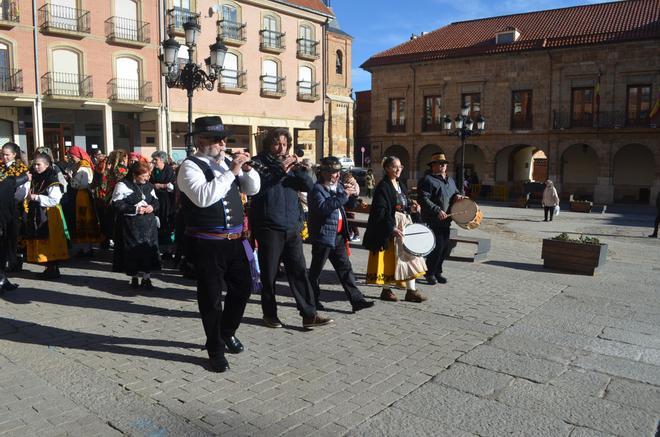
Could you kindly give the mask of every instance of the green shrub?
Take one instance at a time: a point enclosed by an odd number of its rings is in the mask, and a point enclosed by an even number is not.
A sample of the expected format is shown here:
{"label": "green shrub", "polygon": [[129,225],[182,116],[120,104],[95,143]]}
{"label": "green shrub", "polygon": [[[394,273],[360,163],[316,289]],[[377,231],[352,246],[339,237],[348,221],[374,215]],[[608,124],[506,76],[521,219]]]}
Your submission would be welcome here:
{"label": "green shrub", "polygon": [[577,243],[590,244],[601,244],[598,238],[581,235],[579,238],[572,238],[566,233],[562,233],[552,238],[552,240],[571,242]]}

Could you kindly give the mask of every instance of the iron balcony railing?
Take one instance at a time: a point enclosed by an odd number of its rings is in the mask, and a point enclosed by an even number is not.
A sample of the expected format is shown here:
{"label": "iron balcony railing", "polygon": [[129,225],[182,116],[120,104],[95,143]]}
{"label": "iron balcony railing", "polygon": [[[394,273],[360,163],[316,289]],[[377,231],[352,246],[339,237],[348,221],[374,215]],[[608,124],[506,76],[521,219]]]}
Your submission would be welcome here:
{"label": "iron balcony railing", "polygon": [[280,97],[286,94],[285,86],[285,77],[265,75],[260,76],[261,88],[261,94],[264,96],[269,96]]}
{"label": "iron balcony railing", "polygon": [[297,81],[298,93],[298,99],[302,100],[311,101],[317,101],[320,97],[318,91],[319,83],[314,83],[307,81]]}
{"label": "iron balcony railing", "polygon": [[183,24],[186,22],[192,20],[197,21],[197,14],[193,11],[186,8],[176,7],[168,11],[168,26],[175,31],[179,32],[183,31]]}
{"label": "iron balcony railing", "polygon": [[118,40],[133,41],[146,44],[150,43],[150,27],[149,23],[122,17],[114,16],[106,20],[105,23],[106,36],[108,40]]}
{"label": "iron balcony railing", "polygon": [[108,94],[110,100],[117,101],[148,102],[152,102],[152,86],[151,82],[145,82],[140,80],[116,78],[112,78],[107,84]]}
{"label": "iron balcony railing", "polygon": [[301,39],[297,39],[297,51],[298,57],[310,59],[318,59],[320,55],[318,50],[319,42],[312,40],[300,38]]}
{"label": "iron balcony railing", "polygon": [[243,91],[247,89],[246,81],[247,73],[244,69],[243,71],[228,69],[222,69],[220,75],[219,83],[218,85],[220,90],[229,91]]}
{"label": "iron balcony railing", "polygon": [[70,73],[54,72],[48,72],[42,76],[42,86],[45,95],[56,96],[81,97],[93,97],[92,77],[88,75],[83,75]]}
{"label": "iron balcony railing", "polygon": [[83,33],[90,33],[90,12],[82,9],[73,8],[48,3],[39,8],[39,23],[41,29],[47,31],[58,30]]}
{"label": "iron balcony railing", "polygon": [[443,117],[437,118],[428,117],[424,116],[426,117],[422,117],[422,122],[421,126],[422,128],[422,132],[443,132]]}
{"label": "iron balcony railing", "polygon": [[605,129],[628,128],[657,128],[659,121],[658,115],[651,120],[647,111],[643,117],[632,117],[624,111],[603,111],[591,113],[586,113],[576,114],[568,112],[553,111],[553,129],[561,130],[566,129]]}
{"label": "iron balcony railing", "polygon": [[241,23],[224,19],[220,21],[220,25],[219,29],[222,40],[226,42],[242,43],[247,40],[246,35],[246,23]]}
{"label": "iron balcony railing", "polygon": [[0,0],[0,21],[19,22],[20,18],[19,10],[18,5],[16,1]]}
{"label": "iron balcony railing", "polygon": [[16,69],[0,68],[0,92],[23,92],[23,85],[22,70]]}
{"label": "iron balcony railing", "polygon": [[263,50],[281,51],[285,50],[285,33],[269,30],[260,30],[260,48]]}
{"label": "iron balcony railing", "polygon": [[406,128],[405,119],[398,119],[396,120],[388,119],[386,129],[388,133],[406,132]]}

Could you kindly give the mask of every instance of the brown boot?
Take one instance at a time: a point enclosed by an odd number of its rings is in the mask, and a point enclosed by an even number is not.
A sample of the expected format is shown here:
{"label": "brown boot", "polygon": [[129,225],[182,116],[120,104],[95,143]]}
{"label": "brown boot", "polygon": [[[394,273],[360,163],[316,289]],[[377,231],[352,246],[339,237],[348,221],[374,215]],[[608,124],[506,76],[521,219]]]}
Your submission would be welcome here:
{"label": "brown boot", "polygon": [[406,295],[405,297],[405,301],[412,302],[420,303],[427,300],[427,298],[418,291],[417,290],[407,289]]}
{"label": "brown boot", "polygon": [[394,293],[391,289],[383,289],[380,296],[380,299],[386,301],[393,302],[397,302],[398,300],[397,296]]}

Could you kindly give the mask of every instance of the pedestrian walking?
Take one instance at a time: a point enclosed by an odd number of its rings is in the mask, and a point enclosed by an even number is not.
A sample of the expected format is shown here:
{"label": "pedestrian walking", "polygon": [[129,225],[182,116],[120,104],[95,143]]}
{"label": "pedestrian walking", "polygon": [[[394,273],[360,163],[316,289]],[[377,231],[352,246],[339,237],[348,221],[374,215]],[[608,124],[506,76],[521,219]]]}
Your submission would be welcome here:
{"label": "pedestrian walking", "polygon": [[357,285],[349,257],[349,236],[347,215],[345,210],[345,206],[354,207],[359,191],[357,184],[344,184],[339,180],[341,168],[341,164],[338,158],[332,156],[321,159],[319,178],[309,195],[309,220],[310,240],[312,244],[312,259],[309,271],[309,279],[314,290],[315,305],[317,310],[325,309],[320,301],[320,273],[329,258],[354,312],[373,306],[375,302],[366,300]]}
{"label": "pedestrian walking", "polygon": [[[185,234],[194,241],[193,262],[196,268],[198,305],[206,336],[206,345],[212,372],[224,372],[230,368],[225,356],[225,349],[231,353],[241,353],[245,347],[236,336],[253,284],[253,273],[249,262],[253,259],[252,248],[243,236],[244,211],[241,194],[254,195],[260,190],[260,180],[258,175],[247,163],[250,158],[248,153],[238,152],[231,159],[226,155],[227,139],[230,134],[219,116],[196,118],[193,132],[197,153],[183,162],[180,166],[177,181],[181,197],[181,206],[185,219]],[[226,292],[223,310],[222,303],[222,292]]]}
{"label": "pedestrian walking", "polygon": [[652,238],[657,238],[658,234],[658,230],[660,222],[660,193],[659,191],[656,199],[656,203],[657,213],[655,220],[654,229],[654,231],[648,236]]}
{"label": "pedestrian walking", "polygon": [[370,199],[372,198],[375,185],[375,177],[374,177],[372,169],[368,169],[366,173],[365,179],[366,189],[366,196]]}
{"label": "pedestrian walking", "polygon": [[370,251],[367,269],[367,284],[373,284],[382,285],[381,300],[394,302],[398,300],[391,287],[406,288],[405,300],[412,302],[424,302],[427,298],[416,289],[416,278],[423,275],[423,271],[404,278],[397,278],[395,273],[398,260],[395,239],[403,239],[403,233],[402,224],[409,221],[405,215],[407,211],[411,211],[412,203],[407,196],[405,186],[399,179],[404,166],[396,156],[388,156],[383,159],[383,168],[385,175],[377,185],[375,189],[367,226],[363,240],[363,246]]}
{"label": "pedestrian walking", "polygon": [[543,192],[542,205],[544,209],[544,221],[552,221],[554,216],[556,207],[559,205],[559,199],[557,191],[554,186],[553,182],[549,179],[544,182],[546,187]]}
{"label": "pedestrian walking", "polygon": [[261,191],[251,199],[250,221],[257,243],[262,286],[261,301],[264,322],[266,326],[279,329],[283,326],[277,315],[277,305],[275,291],[276,279],[280,260],[283,262],[290,287],[302,319],[303,327],[310,328],[334,322],[331,318],[318,314],[314,302],[314,293],[307,274],[300,232],[303,226],[303,214],[299,202],[298,193],[311,191],[313,183],[307,172],[298,162],[298,157],[292,154],[292,137],[286,129],[277,128],[269,131],[262,141],[262,151],[253,159],[260,165]]}

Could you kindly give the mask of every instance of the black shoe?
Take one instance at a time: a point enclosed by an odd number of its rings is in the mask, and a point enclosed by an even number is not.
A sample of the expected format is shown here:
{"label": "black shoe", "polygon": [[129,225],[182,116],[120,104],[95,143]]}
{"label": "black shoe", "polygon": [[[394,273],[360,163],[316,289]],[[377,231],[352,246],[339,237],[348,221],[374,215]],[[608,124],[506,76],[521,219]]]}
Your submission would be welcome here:
{"label": "black shoe", "polygon": [[352,303],[352,308],[353,312],[355,312],[368,308],[373,307],[375,303],[374,301],[368,301],[364,299],[362,299]]}
{"label": "black shoe", "polygon": [[281,322],[277,316],[272,317],[264,316],[263,317],[264,324],[268,327],[273,328],[282,328],[283,326],[282,322]]}
{"label": "black shoe", "polygon": [[224,355],[209,356],[210,363],[210,367],[211,371],[218,373],[222,373],[230,369],[229,364]]}
{"label": "black shoe", "polygon": [[654,233],[647,236],[650,238],[657,238],[658,235]]}
{"label": "black shoe", "polygon": [[441,284],[445,284],[449,281],[446,278],[439,274],[435,276],[436,281]]}
{"label": "black shoe", "polygon": [[8,278],[4,277],[0,282],[0,290],[5,291],[10,291],[14,290],[19,287],[17,284],[12,284],[9,280]]}
{"label": "black shoe", "polygon": [[140,287],[147,290],[152,290],[155,288],[152,283],[150,279],[146,278],[147,279],[143,278]]}
{"label": "black shoe", "polygon": [[10,267],[6,270],[9,272],[15,273],[19,273],[23,271],[23,267],[22,269],[23,263],[21,262],[17,262],[16,264],[9,266]]}
{"label": "black shoe", "polygon": [[325,309],[324,305],[319,302],[318,301],[315,305],[317,311],[324,311]]}
{"label": "black shoe", "polygon": [[431,275],[425,275],[425,279],[427,283],[427,284],[432,285],[436,285],[438,281],[437,281],[435,277]]}
{"label": "black shoe", "polygon": [[59,269],[60,268],[54,267],[56,268],[48,267],[41,273],[37,274],[38,278],[47,280],[60,278],[61,276]]}
{"label": "black shoe", "polygon": [[223,340],[225,343],[226,348],[229,353],[236,354],[240,353],[244,351],[244,347],[240,341],[241,340],[237,339],[234,335],[229,337],[223,337]]}

